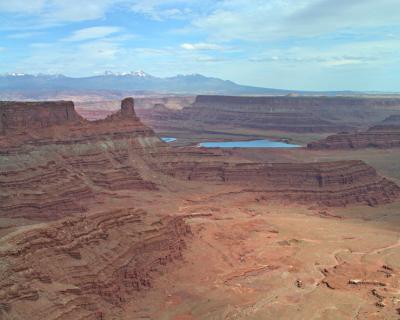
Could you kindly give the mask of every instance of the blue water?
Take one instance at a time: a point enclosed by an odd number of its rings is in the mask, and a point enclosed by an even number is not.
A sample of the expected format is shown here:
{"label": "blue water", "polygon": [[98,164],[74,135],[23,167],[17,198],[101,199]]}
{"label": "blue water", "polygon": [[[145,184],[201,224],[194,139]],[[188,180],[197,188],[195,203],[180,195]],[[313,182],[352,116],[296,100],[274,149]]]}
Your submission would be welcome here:
{"label": "blue water", "polygon": [[176,141],[178,139],[171,137],[161,137],[161,140],[168,143]]}
{"label": "blue water", "polygon": [[241,141],[218,142],[204,142],[199,144],[200,147],[213,148],[291,148],[302,147],[299,145],[290,144],[283,142],[271,141],[266,139],[264,140]]}

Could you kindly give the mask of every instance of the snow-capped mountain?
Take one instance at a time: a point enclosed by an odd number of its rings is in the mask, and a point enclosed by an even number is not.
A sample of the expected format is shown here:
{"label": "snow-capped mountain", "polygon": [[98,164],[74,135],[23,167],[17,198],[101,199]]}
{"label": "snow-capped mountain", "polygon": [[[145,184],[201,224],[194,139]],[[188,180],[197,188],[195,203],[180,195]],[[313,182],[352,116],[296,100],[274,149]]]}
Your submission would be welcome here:
{"label": "snow-capped mountain", "polygon": [[25,76],[27,74],[22,73],[18,73],[14,72],[12,73],[7,73],[2,76],[6,76],[15,77]]}
{"label": "snow-capped mountain", "polygon": [[197,94],[258,95],[314,94],[333,95],[376,94],[379,92],[332,91],[319,92],[277,89],[241,85],[231,81],[217,78],[209,77],[199,74],[189,74],[185,75],[179,74],[175,76],[162,78],[151,75],[141,70],[137,71],[121,72],[106,71],[99,75],[84,77],[71,77],[60,74],[28,74],[17,72],[12,73],[0,74],[0,94],[5,93],[1,96],[9,96],[9,92],[18,93],[32,93],[62,91],[95,91],[127,93],[140,92],[140,94],[153,93],[184,94],[192,95]]}
{"label": "snow-capped mountain", "polygon": [[83,77],[73,77],[57,74],[35,74],[11,73],[0,76],[0,91],[42,91],[79,90],[79,91],[98,90],[133,91],[186,94],[199,94],[203,93],[224,94],[284,94],[288,92],[284,90],[263,88],[240,85],[230,81],[209,77],[199,74],[179,75],[171,77],[162,78],[153,76],[141,70],[137,71],[125,72],[118,72],[106,71],[102,74],[93,76]]}
{"label": "snow-capped mountain", "polygon": [[147,73],[142,70],[137,70],[139,71],[121,72],[104,71],[103,75],[108,76],[127,76],[144,77],[152,77],[151,75]]}

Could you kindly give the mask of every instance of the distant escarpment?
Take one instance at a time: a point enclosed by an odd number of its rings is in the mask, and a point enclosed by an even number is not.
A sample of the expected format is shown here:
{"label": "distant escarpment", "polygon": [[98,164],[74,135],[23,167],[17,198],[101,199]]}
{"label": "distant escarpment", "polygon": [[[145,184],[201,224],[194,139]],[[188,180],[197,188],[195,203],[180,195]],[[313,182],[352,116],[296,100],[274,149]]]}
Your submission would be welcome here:
{"label": "distant escarpment", "polygon": [[0,276],[0,318],[6,320],[45,319],[50,320],[117,319],[125,303],[132,300],[138,292],[151,289],[154,278],[165,270],[167,265],[182,259],[182,254],[191,235],[190,229],[181,216],[158,218],[136,209],[119,209],[78,217],[68,217],[53,223],[26,228],[23,232],[12,234],[0,240],[1,271]]}
{"label": "distant escarpment", "polygon": [[259,97],[223,96],[211,96],[199,95],[191,107],[187,107],[179,111],[158,107],[140,111],[140,115],[144,122],[160,130],[185,128],[192,129],[216,130],[220,128],[242,128],[264,130],[275,130],[304,133],[315,132],[335,132],[348,131],[366,124],[370,124],[377,119],[382,119],[391,114],[400,114],[400,99],[390,98],[327,97],[303,97],[281,96]]}
{"label": "distant escarpment", "polygon": [[400,125],[400,115],[391,115],[389,116],[382,121],[382,125],[383,124],[387,125],[394,124]]}
{"label": "distant escarpment", "polygon": [[351,149],[374,148],[388,149],[389,148],[396,148],[400,147],[400,124],[393,121],[389,121],[386,119],[381,124],[373,126],[366,131],[354,133],[343,133],[329,136],[324,139],[318,141],[312,142],[307,145],[307,148],[312,149]]}
{"label": "distant escarpment", "polygon": [[394,183],[378,175],[375,169],[360,161],[340,161],[336,162],[314,163],[298,163],[294,164],[288,163],[235,163],[213,162],[206,163],[198,162],[171,162],[165,165],[168,174],[180,179],[195,181],[205,181],[210,183],[238,185],[244,186],[243,192],[259,193],[261,198],[274,198],[302,203],[317,203],[328,206],[345,206],[349,204],[360,204],[375,205],[394,201],[400,194],[400,188]]}
{"label": "distant escarpment", "polygon": [[[0,216],[15,217],[23,217],[54,218],[75,212],[82,212],[86,210],[87,202],[97,194],[111,190],[131,189],[148,190],[155,189],[156,185],[145,177],[147,170],[146,157],[152,157],[152,153],[160,150],[164,145],[150,128],[141,123],[135,114],[133,98],[122,100],[121,110],[103,120],[90,122],[81,118],[75,111],[72,102],[18,103],[2,103],[1,108],[3,132],[0,136]],[[16,113],[12,112],[14,106]]]}

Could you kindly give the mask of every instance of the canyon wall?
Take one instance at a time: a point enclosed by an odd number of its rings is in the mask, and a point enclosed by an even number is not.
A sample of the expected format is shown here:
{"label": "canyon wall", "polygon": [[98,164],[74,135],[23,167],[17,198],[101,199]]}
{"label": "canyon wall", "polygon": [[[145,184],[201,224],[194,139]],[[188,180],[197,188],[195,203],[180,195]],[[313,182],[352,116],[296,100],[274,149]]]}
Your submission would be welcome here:
{"label": "canyon wall", "polygon": [[336,162],[310,163],[298,163],[294,164],[288,163],[235,163],[213,162],[204,163],[200,162],[178,162],[165,164],[168,173],[176,178],[194,181],[206,181],[210,183],[225,184],[234,184],[243,186],[243,192],[259,193],[261,197],[274,198],[301,203],[316,203],[327,206],[345,206],[349,204],[360,204],[375,205],[395,201],[400,195],[400,188],[394,183],[378,175],[375,169],[360,161],[338,161]]}
{"label": "canyon wall", "polygon": [[50,224],[28,227],[23,232],[12,234],[0,240],[0,318],[6,320],[44,319],[51,320],[87,320],[118,319],[122,308],[126,302],[132,301],[138,292],[152,288],[153,278],[166,270],[167,265],[182,259],[182,253],[186,246],[191,234],[191,230],[181,217],[169,217],[159,218],[149,215],[142,210],[132,209],[120,209],[75,217],[66,218]]}
{"label": "canyon wall", "polygon": [[400,115],[391,115],[389,116],[382,121],[382,124],[387,125],[391,124],[395,124],[400,125]]}
{"label": "canyon wall", "polygon": [[375,148],[387,149],[390,148],[396,148],[400,147],[400,124],[396,124],[396,122],[385,120],[380,124],[372,127],[365,131],[354,133],[343,133],[329,136],[324,139],[318,141],[312,142],[307,145],[307,148],[316,150],[321,149],[352,149]]}
{"label": "canyon wall", "polygon": [[370,107],[378,109],[393,109],[398,110],[400,107],[400,98],[378,98],[356,97],[342,97],[310,96],[276,96],[256,97],[232,96],[210,95],[200,95],[196,97],[195,104],[197,106],[218,107],[223,106],[228,107],[229,105],[231,109],[241,109],[246,106],[248,106],[253,110],[262,110],[267,106],[271,112],[280,110],[295,111],[325,108],[338,108],[361,107],[363,108]]}
{"label": "canyon wall", "polygon": [[74,122],[80,121],[82,118],[75,112],[74,105],[71,101],[57,101],[55,102],[0,102],[0,134],[4,134],[16,131],[16,130],[42,128]]}
{"label": "canyon wall", "polygon": [[[133,99],[129,98],[122,101],[121,110],[101,120],[87,121],[76,115],[73,108],[66,113],[61,124],[57,122],[50,126],[37,126],[20,125],[0,136],[0,188],[0,217],[55,219],[74,213],[85,212],[96,197],[120,190],[156,190],[168,181],[168,177],[174,176],[179,177],[184,176],[186,180],[197,180],[213,182],[222,180],[229,183],[244,184],[251,180],[253,189],[266,190],[284,198],[302,202],[315,201],[332,205],[339,205],[355,203],[381,203],[393,200],[397,195],[397,186],[371,173],[360,179],[352,177],[354,166],[350,163],[343,166],[348,178],[343,184],[341,191],[332,192],[333,185],[318,184],[320,177],[327,175],[326,166],[313,164],[292,165],[234,163],[229,159],[220,159],[227,164],[216,163],[217,154],[191,148],[183,149],[173,149],[159,139],[150,128],[142,124],[135,112]],[[59,119],[60,114],[57,106],[52,116],[52,104],[44,104],[43,115],[50,114],[49,120],[42,119],[42,123],[51,123],[50,119]],[[29,114],[37,110],[37,105],[27,103],[24,113]],[[358,164],[366,172],[374,169]],[[339,194],[343,201],[338,200]]]}
{"label": "canyon wall", "polygon": [[186,107],[181,110],[176,111],[157,106],[152,109],[141,110],[140,115],[144,122],[160,130],[178,129],[213,130],[220,128],[243,128],[265,130],[276,130],[301,133],[320,132],[333,132],[350,131],[357,127],[364,126],[383,119],[392,114],[400,114],[400,99],[390,98],[325,97],[298,97],[286,96],[264,97],[220,96],[212,96],[198,95],[191,107]]}
{"label": "canyon wall", "polygon": [[[84,212],[87,206],[86,202],[97,194],[109,191],[125,189],[152,190],[156,189],[155,184],[144,177],[147,171],[146,157],[151,157],[153,152],[157,152],[165,146],[149,127],[144,126],[136,116],[132,99],[124,99],[120,111],[102,120],[90,122],[78,117],[72,107],[62,120],[59,106],[65,103],[45,104],[41,107],[43,119],[41,123],[50,123],[54,118],[59,121],[48,127],[36,128],[37,120],[31,125],[26,121],[12,130],[10,125],[5,134],[0,136],[0,186],[2,191],[0,195],[0,216],[17,217],[55,218],[75,212]],[[29,115],[38,109],[36,104],[26,103],[23,114]],[[50,115],[46,121],[45,115]],[[58,106],[53,110],[54,105]]]}

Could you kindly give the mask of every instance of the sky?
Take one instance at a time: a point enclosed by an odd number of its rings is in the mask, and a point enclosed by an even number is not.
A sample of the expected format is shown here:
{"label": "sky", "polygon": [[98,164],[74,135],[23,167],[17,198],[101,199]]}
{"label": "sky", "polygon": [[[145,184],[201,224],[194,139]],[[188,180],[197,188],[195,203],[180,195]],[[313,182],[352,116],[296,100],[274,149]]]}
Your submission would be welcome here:
{"label": "sky", "polygon": [[196,73],[234,81],[238,83],[264,87],[303,90],[331,90],[400,91],[400,0],[175,0],[0,0],[0,73],[38,73],[61,74],[78,77],[100,74],[107,70],[115,72],[125,72],[139,70],[161,77]]}

